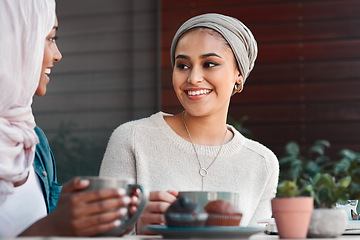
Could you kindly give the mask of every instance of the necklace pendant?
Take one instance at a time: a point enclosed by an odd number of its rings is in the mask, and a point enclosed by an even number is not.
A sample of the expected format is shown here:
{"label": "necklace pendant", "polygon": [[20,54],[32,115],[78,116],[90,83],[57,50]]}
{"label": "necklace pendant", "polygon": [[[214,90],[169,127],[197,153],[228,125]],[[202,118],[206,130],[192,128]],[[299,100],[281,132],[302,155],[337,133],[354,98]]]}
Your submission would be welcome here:
{"label": "necklace pendant", "polygon": [[207,169],[206,169],[202,167],[202,168],[199,169],[199,173],[203,178],[207,176],[208,172]]}

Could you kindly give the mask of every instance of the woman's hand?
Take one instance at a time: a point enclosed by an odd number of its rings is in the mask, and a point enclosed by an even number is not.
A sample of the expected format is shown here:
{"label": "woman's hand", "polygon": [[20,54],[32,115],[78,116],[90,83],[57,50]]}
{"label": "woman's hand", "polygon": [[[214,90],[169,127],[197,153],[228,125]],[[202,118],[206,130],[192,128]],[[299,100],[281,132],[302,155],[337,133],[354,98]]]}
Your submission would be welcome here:
{"label": "woman's hand", "polygon": [[158,225],[165,224],[165,219],[163,214],[167,209],[176,199],[178,192],[174,191],[154,191],[150,192],[149,201],[144,212],[141,217],[137,224],[137,230],[139,234],[152,234],[144,228],[149,225]]}
{"label": "woman's hand", "polygon": [[127,214],[127,207],[131,201],[129,197],[125,195],[125,189],[103,189],[95,191],[79,191],[84,189],[89,185],[89,181],[78,178],[76,178],[64,185],[63,190],[60,196],[56,209],[47,216],[37,222],[23,232],[22,236],[36,235],[39,236],[93,236],[115,228],[121,224],[119,218]]}

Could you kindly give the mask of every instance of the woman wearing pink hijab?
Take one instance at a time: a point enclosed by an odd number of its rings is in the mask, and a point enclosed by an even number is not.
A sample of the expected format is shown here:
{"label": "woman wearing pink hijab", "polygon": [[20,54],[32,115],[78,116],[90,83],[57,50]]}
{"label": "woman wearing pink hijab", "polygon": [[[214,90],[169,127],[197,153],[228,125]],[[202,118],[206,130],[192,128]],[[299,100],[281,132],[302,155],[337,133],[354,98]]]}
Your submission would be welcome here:
{"label": "woman wearing pink hijab", "polygon": [[[61,55],[55,43],[55,37],[57,26],[57,20],[55,14],[55,0],[1,0],[0,5],[0,237],[31,236],[92,236],[109,230],[121,224],[118,219],[126,213],[126,207],[130,202],[130,198],[125,195],[125,189],[105,189],[97,191],[78,192],[88,186],[90,182],[76,178],[65,185],[60,196],[61,186],[56,183],[56,172],[54,181],[50,180],[50,186],[44,187],[44,183],[36,168],[38,161],[56,166],[52,158],[38,156],[40,146],[47,146],[47,141],[45,135],[36,126],[31,108],[32,98],[35,92],[39,95],[44,95],[53,63],[61,59]],[[35,158],[35,149],[37,145],[37,154]],[[49,195],[54,198],[49,201]],[[42,173],[46,177],[47,173]],[[58,197],[59,201],[56,208]]]}

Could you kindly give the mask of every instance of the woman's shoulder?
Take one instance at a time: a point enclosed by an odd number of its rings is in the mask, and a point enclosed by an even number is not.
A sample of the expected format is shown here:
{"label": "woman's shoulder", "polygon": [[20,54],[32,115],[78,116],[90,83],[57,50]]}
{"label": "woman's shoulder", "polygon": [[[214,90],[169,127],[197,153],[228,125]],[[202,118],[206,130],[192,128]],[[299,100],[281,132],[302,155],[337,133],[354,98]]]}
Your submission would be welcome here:
{"label": "woman's shoulder", "polygon": [[279,163],[277,158],[273,151],[268,148],[259,142],[246,138],[244,142],[244,147],[251,151],[259,156],[261,160],[266,167],[267,171],[270,173],[278,172],[279,170]]}
{"label": "woman's shoulder", "polygon": [[34,130],[38,137],[39,141],[39,142],[36,147],[37,148],[48,148],[49,144],[48,140],[45,134],[41,128],[37,126],[35,126]]}
{"label": "woman's shoulder", "polygon": [[45,133],[43,131],[40,127],[36,126],[35,126],[34,130],[39,138],[42,137],[40,138],[44,138],[45,137],[46,139]]}
{"label": "woman's shoulder", "polygon": [[122,124],[115,129],[113,133],[113,134],[117,135],[119,134],[123,135],[125,133],[133,132],[136,128],[141,127],[155,127],[160,126],[162,125],[164,121],[163,116],[168,114],[162,112],[158,112],[148,117],[130,121]]}
{"label": "woman's shoulder", "polygon": [[248,138],[244,136],[239,132],[235,129],[235,135],[237,138],[241,138],[242,146],[248,150],[261,157],[267,159],[272,160],[278,162],[276,155],[274,154],[272,150],[265,146],[261,143],[254,140]]}

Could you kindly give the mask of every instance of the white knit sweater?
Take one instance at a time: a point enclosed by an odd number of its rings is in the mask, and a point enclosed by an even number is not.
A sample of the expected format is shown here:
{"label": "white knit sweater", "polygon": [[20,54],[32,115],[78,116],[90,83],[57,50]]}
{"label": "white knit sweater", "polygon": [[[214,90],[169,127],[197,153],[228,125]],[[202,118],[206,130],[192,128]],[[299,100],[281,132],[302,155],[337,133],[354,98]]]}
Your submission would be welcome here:
{"label": "white knit sweater", "polygon": [[[118,127],[113,133],[109,141],[100,170],[100,176],[125,177],[131,177],[136,179],[137,183],[143,185],[151,191],[164,190],[188,191],[201,190],[201,177],[198,172],[199,166],[192,144],[179,136],[173,131],[163,118],[164,113],[160,112],[147,118],[129,122]],[[240,226],[256,225],[257,219],[271,217],[271,207],[270,200],[275,197],[278,180],[279,170],[278,160],[270,150],[257,142],[247,139],[231,126],[227,126],[234,134],[233,139],[224,145],[220,154],[213,166],[209,169],[208,174],[204,181],[204,191],[234,191],[240,193],[240,210],[243,214]],[[208,167],[219,151],[219,146],[210,146],[196,145],[202,166]]]}

